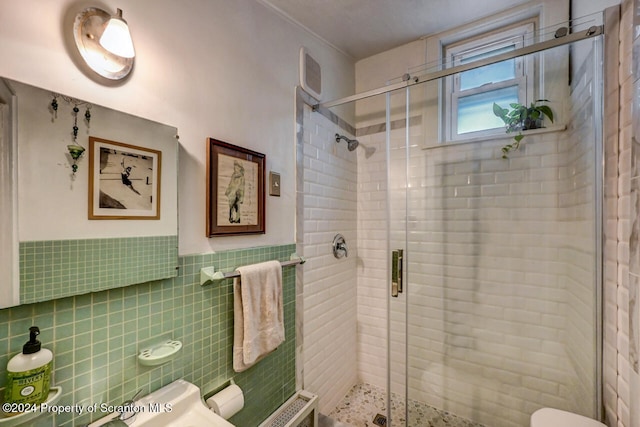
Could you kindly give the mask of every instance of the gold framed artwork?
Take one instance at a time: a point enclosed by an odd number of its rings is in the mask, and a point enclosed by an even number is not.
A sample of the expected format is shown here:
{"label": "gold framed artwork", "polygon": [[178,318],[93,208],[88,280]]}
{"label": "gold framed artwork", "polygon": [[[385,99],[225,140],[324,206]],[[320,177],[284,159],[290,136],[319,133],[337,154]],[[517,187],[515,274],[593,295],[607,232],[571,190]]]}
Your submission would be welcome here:
{"label": "gold framed artwork", "polygon": [[255,234],[265,234],[265,156],[266,155],[208,137],[207,146],[207,192],[206,233],[207,237],[230,235]]}
{"label": "gold framed artwork", "polygon": [[94,137],[89,137],[89,204],[88,217],[93,220],[110,219],[141,219],[156,220],[160,219],[160,200],[162,151]]}

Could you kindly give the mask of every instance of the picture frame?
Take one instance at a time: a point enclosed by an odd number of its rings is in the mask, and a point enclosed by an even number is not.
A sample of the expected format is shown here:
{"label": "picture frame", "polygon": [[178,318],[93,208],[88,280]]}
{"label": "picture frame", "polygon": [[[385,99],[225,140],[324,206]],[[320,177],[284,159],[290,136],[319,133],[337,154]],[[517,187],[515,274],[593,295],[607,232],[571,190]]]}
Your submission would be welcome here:
{"label": "picture frame", "polygon": [[155,149],[89,136],[89,179],[88,216],[90,220],[160,220],[162,151]]}
{"label": "picture frame", "polygon": [[265,234],[265,155],[254,151],[212,138],[208,138],[207,143],[206,230],[206,237],[253,234]]}

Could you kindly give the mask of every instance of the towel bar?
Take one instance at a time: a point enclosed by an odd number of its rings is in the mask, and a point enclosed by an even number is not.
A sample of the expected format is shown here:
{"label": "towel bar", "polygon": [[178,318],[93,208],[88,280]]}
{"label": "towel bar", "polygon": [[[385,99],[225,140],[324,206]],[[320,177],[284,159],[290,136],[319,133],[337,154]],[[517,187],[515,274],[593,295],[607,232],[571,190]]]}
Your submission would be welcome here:
{"label": "towel bar", "polygon": [[[200,271],[200,283],[202,287],[209,282],[214,281],[218,281],[230,278],[240,277],[240,272],[235,271],[224,273],[220,271],[215,271],[215,267],[203,267]],[[293,265],[304,264],[306,261],[306,259],[294,253],[291,256],[289,261],[281,262],[281,266],[285,267]]]}

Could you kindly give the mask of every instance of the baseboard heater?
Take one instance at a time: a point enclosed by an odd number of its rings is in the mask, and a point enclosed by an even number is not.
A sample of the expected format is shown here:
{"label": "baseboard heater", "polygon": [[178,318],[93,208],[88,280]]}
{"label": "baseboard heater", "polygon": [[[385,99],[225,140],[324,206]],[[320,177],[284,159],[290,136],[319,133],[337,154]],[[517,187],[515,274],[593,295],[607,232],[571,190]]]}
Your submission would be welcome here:
{"label": "baseboard heater", "polygon": [[318,417],[317,406],[318,396],[314,394],[302,390],[297,392],[286,402],[277,409],[272,415],[259,425],[259,427],[318,427]]}

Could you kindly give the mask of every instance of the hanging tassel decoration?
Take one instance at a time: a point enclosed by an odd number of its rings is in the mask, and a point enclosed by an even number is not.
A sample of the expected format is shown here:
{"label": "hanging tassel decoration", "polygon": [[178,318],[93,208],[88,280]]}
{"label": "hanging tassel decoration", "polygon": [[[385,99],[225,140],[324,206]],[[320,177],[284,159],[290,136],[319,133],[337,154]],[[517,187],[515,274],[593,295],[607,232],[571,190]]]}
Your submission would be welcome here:
{"label": "hanging tassel decoration", "polygon": [[73,105],[72,112],[74,119],[72,129],[72,144],[67,145],[67,149],[73,161],[72,165],[73,179],[75,179],[75,175],[78,170],[78,166],[77,162],[81,157],[85,151],[85,148],[81,145],[77,143],[78,131],[79,131],[78,122],[78,114],[80,111],[80,106],[85,106],[86,108],[84,115],[87,128],[89,128],[92,116],[91,113],[91,104],[68,97],[54,93],[52,95],[53,98],[50,104],[50,106],[53,116],[52,120],[57,119],[57,113],[59,108],[58,97],[59,97],[68,104]]}
{"label": "hanging tassel decoration", "polygon": [[57,117],[57,112],[58,108],[57,97],[54,95],[50,105],[52,110],[53,118],[51,119],[55,120]]}
{"label": "hanging tassel decoration", "polygon": [[[78,169],[77,161],[86,149],[76,143],[79,129],[77,125],[77,118],[79,110],[78,106],[74,105],[73,111],[74,115],[73,136],[73,144],[68,145],[67,148],[73,160],[72,168],[74,179],[76,173]],[[86,118],[86,112],[85,115]]]}

